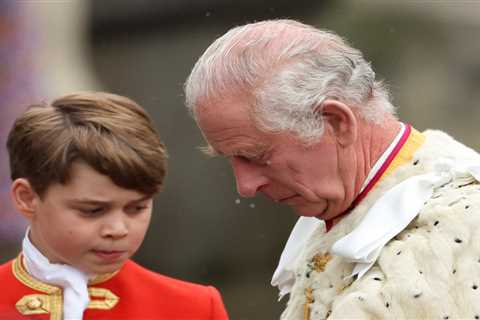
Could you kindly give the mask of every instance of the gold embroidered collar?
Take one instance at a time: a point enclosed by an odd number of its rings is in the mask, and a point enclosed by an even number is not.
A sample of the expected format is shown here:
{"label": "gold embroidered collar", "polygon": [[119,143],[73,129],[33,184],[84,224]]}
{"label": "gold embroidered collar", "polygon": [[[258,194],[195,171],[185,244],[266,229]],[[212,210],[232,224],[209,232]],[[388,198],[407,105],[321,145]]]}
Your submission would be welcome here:
{"label": "gold embroidered collar", "polygon": [[[63,316],[63,301],[62,290],[60,287],[54,286],[41,282],[30,275],[24,267],[23,262],[23,255],[21,254],[12,262],[12,271],[16,279],[26,286],[30,288],[43,293],[44,294],[32,294],[22,297],[16,304],[17,310],[23,315],[42,314],[46,314],[50,313],[50,320],[61,320]],[[90,287],[104,282],[110,279],[118,273],[118,271],[113,273],[98,276],[89,281],[89,286],[88,290],[90,295],[90,301],[87,308],[91,309],[110,310],[117,304],[120,298],[107,289],[94,287]]]}

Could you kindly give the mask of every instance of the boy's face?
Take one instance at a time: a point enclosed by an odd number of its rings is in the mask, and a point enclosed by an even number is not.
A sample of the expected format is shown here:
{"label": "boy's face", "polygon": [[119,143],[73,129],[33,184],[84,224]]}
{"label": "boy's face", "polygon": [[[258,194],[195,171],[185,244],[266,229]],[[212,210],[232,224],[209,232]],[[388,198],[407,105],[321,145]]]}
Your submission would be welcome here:
{"label": "boy's face", "polygon": [[54,184],[48,188],[42,199],[35,195],[33,203],[34,211],[31,218],[31,229],[30,238],[34,245],[53,263],[62,263],[70,265],[88,273],[99,274],[114,272],[120,268],[128,258],[134,254],[142,243],[150,221],[153,201],[151,197],[136,191],[122,188],[114,184],[108,176],[102,175],[86,164],[81,162],[76,162],[72,165],[70,180],[66,185]]}

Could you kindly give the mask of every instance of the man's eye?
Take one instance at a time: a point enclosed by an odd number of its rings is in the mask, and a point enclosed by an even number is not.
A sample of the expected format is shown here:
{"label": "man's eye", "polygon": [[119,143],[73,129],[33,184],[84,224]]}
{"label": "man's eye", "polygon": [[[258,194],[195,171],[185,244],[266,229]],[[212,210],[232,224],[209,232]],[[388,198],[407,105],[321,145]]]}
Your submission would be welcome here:
{"label": "man's eye", "polygon": [[258,165],[262,166],[266,166],[270,164],[270,163],[267,159],[266,161],[266,157],[262,155],[258,155],[260,156],[256,156],[248,159],[250,160],[249,161]]}
{"label": "man's eye", "polygon": [[238,159],[244,162],[252,162],[252,159],[246,156],[236,155],[238,156],[234,156]]}
{"label": "man's eye", "polygon": [[255,157],[249,156],[244,156],[238,155],[234,157],[243,162],[250,163],[261,166],[266,166],[270,165],[270,161],[265,159],[265,157],[263,156],[253,156]]}

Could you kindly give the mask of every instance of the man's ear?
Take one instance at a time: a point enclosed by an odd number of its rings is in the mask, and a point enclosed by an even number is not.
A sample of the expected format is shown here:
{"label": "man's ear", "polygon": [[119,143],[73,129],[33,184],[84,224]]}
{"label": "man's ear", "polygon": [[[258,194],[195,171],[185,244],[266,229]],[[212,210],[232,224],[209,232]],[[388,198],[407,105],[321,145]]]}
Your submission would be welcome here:
{"label": "man's ear", "polygon": [[325,127],[330,126],[333,130],[336,140],[343,146],[348,146],[357,140],[357,136],[358,124],[356,114],[345,104],[339,101],[331,99],[326,99],[318,109],[321,114],[323,121],[325,121]]}
{"label": "man's ear", "polygon": [[23,178],[19,178],[14,180],[11,187],[11,197],[14,204],[17,210],[24,215],[27,219],[32,220],[35,215],[36,210],[38,203],[40,199],[28,180]]}

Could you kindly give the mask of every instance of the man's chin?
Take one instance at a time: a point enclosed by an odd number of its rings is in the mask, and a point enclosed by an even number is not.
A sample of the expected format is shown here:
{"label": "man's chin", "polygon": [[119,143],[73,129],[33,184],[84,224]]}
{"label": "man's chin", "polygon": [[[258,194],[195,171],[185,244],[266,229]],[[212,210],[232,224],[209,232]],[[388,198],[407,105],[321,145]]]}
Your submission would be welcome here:
{"label": "man's chin", "polygon": [[325,220],[324,216],[326,212],[326,208],[323,210],[312,210],[311,208],[301,207],[294,207],[293,209],[297,215],[307,217],[315,217],[321,220]]}

